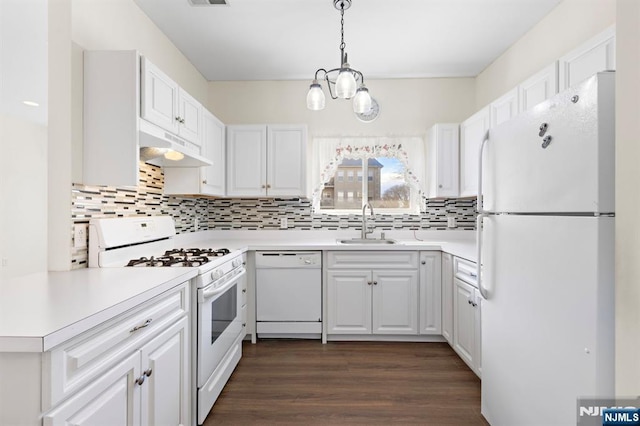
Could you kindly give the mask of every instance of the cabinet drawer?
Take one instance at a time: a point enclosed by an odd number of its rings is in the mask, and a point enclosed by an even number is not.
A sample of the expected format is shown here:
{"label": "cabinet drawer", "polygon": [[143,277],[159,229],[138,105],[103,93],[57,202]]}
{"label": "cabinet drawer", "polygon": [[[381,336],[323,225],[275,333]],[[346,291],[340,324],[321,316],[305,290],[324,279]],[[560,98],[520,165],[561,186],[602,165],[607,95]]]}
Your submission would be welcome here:
{"label": "cabinet drawer", "polygon": [[477,288],[477,263],[469,261],[458,257],[454,257],[454,275],[458,278],[467,283]]}
{"label": "cabinet drawer", "polygon": [[45,353],[43,371],[43,410],[48,409],[80,388],[91,382],[113,365],[159,333],[169,325],[187,314],[189,310],[189,281],[131,310],[60,345],[49,352]]}
{"label": "cabinet drawer", "polygon": [[365,251],[361,252],[349,251],[330,251],[328,254],[328,268],[335,269],[382,269],[386,268],[399,269],[414,269],[418,267],[418,251]]}

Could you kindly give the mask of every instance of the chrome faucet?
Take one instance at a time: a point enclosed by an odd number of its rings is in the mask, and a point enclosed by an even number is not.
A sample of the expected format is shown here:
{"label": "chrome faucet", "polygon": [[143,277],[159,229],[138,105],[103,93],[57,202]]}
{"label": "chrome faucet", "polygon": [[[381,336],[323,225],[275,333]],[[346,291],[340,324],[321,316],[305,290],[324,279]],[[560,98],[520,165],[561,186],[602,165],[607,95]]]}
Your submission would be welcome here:
{"label": "chrome faucet", "polygon": [[362,212],[362,227],[361,236],[362,240],[367,238],[367,234],[373,233],[373,228],[372,230],[368,230],[366,215],[365,213],[367,205],[369,208],[371,217],[374,217],[374,212],[372,207],[370,203],[368,201],[367,203],[363,205]]}

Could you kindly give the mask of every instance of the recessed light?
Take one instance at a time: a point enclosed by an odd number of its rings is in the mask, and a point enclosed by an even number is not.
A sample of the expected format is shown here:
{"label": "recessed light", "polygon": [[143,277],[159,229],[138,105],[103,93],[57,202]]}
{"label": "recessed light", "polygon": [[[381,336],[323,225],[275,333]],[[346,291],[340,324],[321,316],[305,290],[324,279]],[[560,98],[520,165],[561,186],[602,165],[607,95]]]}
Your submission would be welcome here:
{"label": "recessed light", "polygon": [[28,106],[34,107],[38,107],[39,105],[39,103],[32,101],[24,100],[26,101],[22,101],[22,103]]}

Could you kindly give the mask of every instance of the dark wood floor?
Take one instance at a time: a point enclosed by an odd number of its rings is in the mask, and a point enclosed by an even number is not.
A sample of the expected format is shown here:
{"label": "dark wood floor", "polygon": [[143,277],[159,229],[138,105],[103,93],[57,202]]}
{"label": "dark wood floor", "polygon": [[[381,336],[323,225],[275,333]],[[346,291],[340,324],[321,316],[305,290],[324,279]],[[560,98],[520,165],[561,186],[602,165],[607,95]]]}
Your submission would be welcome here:
{"label": "dark wood floor", "polygon": [[480,381],[446,343],[340,342],[333,342],[323,345],[317,340],[260,340],[255,346],[245,341],[242,359],[205,422],[205,426],[220,425],[292,424],[317,425],[340,424],[488,425],[480,413]]}

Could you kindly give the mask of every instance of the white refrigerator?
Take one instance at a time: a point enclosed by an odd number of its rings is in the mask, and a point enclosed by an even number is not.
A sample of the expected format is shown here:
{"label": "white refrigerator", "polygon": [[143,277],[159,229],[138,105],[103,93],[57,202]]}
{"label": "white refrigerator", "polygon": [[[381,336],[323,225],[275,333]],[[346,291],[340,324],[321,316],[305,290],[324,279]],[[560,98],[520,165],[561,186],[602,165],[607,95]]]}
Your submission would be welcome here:
{"label": "white refrigerator", "polygon": [[481,314],[482,351],[482,413],[492,426],[533,425],[575,425],[578,419],[577,400],[584,397],[614,397],[614,72],[597,73],[578,87],[569,89],[490,131],[482,149],[480,187],[483,195],[478,198],[479,285],[483,296]]}

